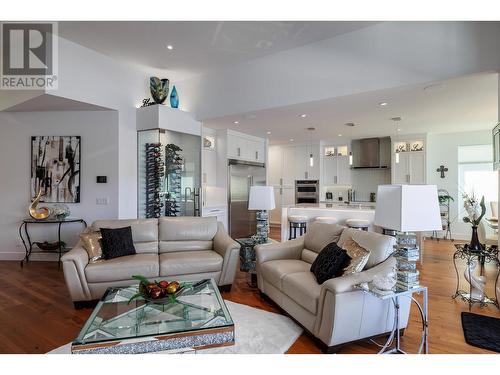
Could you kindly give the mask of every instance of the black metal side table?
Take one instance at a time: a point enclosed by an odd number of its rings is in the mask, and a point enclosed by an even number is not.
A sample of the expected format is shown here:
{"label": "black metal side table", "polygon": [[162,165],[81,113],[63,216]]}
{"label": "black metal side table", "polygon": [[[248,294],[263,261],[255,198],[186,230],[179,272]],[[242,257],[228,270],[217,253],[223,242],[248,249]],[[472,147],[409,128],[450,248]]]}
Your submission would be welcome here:
{"label": "black metal side table", "polygon": [[[38,220],[31,218],[24,218],[19,228],[19,235],[23,243],[25,250],[25,257],[21,260],[20,264],[23,268],[24,261],[28,262],[31,254],[38,253],[58,253],[59,256],[58,261],[58,265],[60,268],[61,257],[63,253],[63,250],[61,242],[61,228],[62,224],[69,223],[79,223],[83,224],[85,229],[88,226],[85,220],[81,218],[74,218],[68,217],[64,219],[50,219]],[[34,242],[32,242],[28,229],[29,224],[58,224],[58,243],[59,245],[57,250],[34,250],[33,248]],[[23,228],[24,230],[24,236],[23,233]]]}
{"label": "black metal side table", "polygon": [[[459,244],[454,244],[457,250],[453,256],[453,262],[457,278],[457,284],[456,291],[452,298],[455,299],[458,297],[469,304],[469,311],[474,304],[479,304],[480,307],[484,307],[488,304],[492,304],[499,308],[499,302],[497,292],[497,285],[500,274],[500,261],[498,257],[499,253],[497,246],[486,247],[480,251],[473,251],[467,248],[467,245]],[[484,290],[482,299],[473,296],[474,271],[475,271],[474,263],[476,260],[480,267],[479,275],[484,277],[484,268],[486,263],[494,263],[497,271],[495,277],[494,288],[495,298],[489,298]],[[457,259],[465,260],[466,268],[464,276],[468,277],[469,283],[469,290],[467,291],[460,288],[460,277],[457,265]]]}
{"label": "black metal side table", "polygon": [[[241,245],[240,252],[240,271],[247,272],[250,276],[249,286],[253,287],[257,287],[256,262],[256,256],[254,247],[259,244],[251,238],[240,238],[235,240]],[[276,243],[276,241],[269,238],[267,244]]]}

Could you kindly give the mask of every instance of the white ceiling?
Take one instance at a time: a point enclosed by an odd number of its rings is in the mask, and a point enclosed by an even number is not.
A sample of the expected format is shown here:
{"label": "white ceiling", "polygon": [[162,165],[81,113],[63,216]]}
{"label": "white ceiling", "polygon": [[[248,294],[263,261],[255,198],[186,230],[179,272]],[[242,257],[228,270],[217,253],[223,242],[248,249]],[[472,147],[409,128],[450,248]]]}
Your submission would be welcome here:
{"label": "white ceiling", "polygon": [[29,112],[52,111],[107,111],[112,109],[75,100],[48,94],[42,94],[40,95],[3,110],[6,112]]}
{"label": "white ceiling", "polygon": [[[150,71],[155,72],[161,71],[167,78],[179,80],[210,72],[288,49],[296,48],[304,45],[333,37],[376,24],[376,22],[214,22],[183,22],[179,21],[147,22],[138,21],[136,22],[59,22],[59,33],[62,37],[113,58],[129,63],[141,66]],[[169,44],[173,46],[172,51],[165,48]]]}
{"label": "white ceiling", "polygon": [[[488,73],[463,77],[438,83],[370,92],[260,111],[209,120],[204,122],[205,126],[213,128],[229,128],[251,134],[269,138],[272,143],[288,142],[292,137],[295,142],[310,141],[311,134],[305,128],[312,126],[317,128],[313,135],[314,140],[335,140],[400,134],[437,133],[457,132],[484,129],[492,129],[498,121],[498,73]],[[396,123],[390,119],[401,115],[402,121]],[[346,127],[346,122],[354,122],[356,127]],[[388,106],[380,107],[379,102],[387,102]],[[299,114],[307,114],[307,118],[301,118]],[[271,135],[266,134],[271,130]]]}

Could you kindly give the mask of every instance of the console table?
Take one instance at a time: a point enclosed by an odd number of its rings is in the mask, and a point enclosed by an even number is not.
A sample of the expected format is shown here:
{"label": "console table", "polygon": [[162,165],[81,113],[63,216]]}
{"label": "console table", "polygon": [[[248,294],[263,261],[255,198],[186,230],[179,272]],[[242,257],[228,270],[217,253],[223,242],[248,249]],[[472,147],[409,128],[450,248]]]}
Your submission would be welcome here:
{"label": "console table", "polygon": [[[24,218],[19,228],[19,235],[23,243],[25,250],[25,256],[20,263],[21,267],[23,267],[24,261],[28,262],[31,254],[38,253],[58,253],[59,256],[58,261],[59,268],[63,250],[61,242],[61,226],[66,223],[82,223],[85,229],[88,226],[85,220],[81,218],[77,218],[67,217],[68,218],[61,219],[51,218],[42,220],[38,220],[31,218]],[[34,250],[33,247],[34,243],[31,239],[28,228],[30,224],[57,224],[58,228],[58,249],[54,250]],[[24,228],[24,234],[22,233]]]}
{"label": "console table", "polygon": [[[471,310],[472,305],[477,304],[481,307],[492,304],[499,308],[499,302],[497,294],[497,285],[500,274],[500,261],[498,257],[498,246],[486,246],[482,251],[475,251],[468,249],[467,245],[459,244],[455,244],[456,250],[453,256],[453,262],[457,278],[457,284],[456,291],[452,298],[455,299],[458,297],[469,304],[469,310]],[[484,267],[486,263],[493,263],[496,267],[496,273],[494,287],[495,298],[488,297],[485,291],[486,281],[486,277],[484,274]],[[457,266],[457,259],[465,260],[466,266],[464,276],[469,283],[469,290],[467,291],[460,289],[460,277]],[[476,266],[480,265],[479,276],[476,275]]]}

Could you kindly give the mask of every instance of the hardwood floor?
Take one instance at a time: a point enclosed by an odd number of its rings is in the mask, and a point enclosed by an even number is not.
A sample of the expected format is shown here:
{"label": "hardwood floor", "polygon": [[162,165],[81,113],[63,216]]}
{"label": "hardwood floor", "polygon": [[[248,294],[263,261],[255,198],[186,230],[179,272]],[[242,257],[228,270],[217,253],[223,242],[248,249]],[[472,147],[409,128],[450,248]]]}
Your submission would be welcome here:
{"label": "hardwood floor", "polygon": [[[74,309],[65,286],[62,270],[53,262],[31,262],[21,269],[18,262],[0,262],[0,353],[44,353],[73,340],[93,309],[88,308],[80,310]],[[421,284],[429,287],[429,306],[430,328],[429,345],[430,353],[492,353],[465,343],[461,326],[460,313],[469,309],[461,300],[452,300],[451,295],[455,292],[456,278],[451,259],[454,251],[453,244],[449,241],[435,241],[427,240],[425,246],[424,265],[421,269]],[[271,302],[260,297],[258,290],[250,287],[247,282],[247,274],[238,271],[236,280],[231,291],[223,294],[225,299],[273,312],[280,313],[280,309]],[[410,322],[402,341],[403,347],[410,352],[416,351],[420,337],[420,322],[414,305],[411,311]],[[287,353],[320,353],[320,348],[310,335],[304,333],[291,347]],[[367,340],[344,347],[340,353],[375,353],[378,349]],[[484,308],[473,307],[473,312],[491,316],[500,317],[500,311],[495,307],[489,306]],[[487,291],[493,295],[493,284],[494,270],[491,265],[486,265],[486,273],[489,279]],[[274,227],[270,236],[279,240],[279,234]]]}

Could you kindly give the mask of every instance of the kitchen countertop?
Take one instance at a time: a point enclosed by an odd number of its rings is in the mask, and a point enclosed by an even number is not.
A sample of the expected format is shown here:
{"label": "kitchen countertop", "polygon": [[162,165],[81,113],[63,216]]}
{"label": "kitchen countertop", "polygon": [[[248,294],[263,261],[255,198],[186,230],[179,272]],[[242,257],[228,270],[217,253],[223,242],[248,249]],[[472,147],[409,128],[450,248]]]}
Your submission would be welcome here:
{"label": "kitchen countertop", "polygon": [[286,206],[283,206],[283,208],[293,209],[318,210],[345,210],[368,211],[373,212],[375,209],[375,203],[371,202],[353,202],[349,204],[343,203],[333,202],[331,203],[304,204],[298,204]]}

